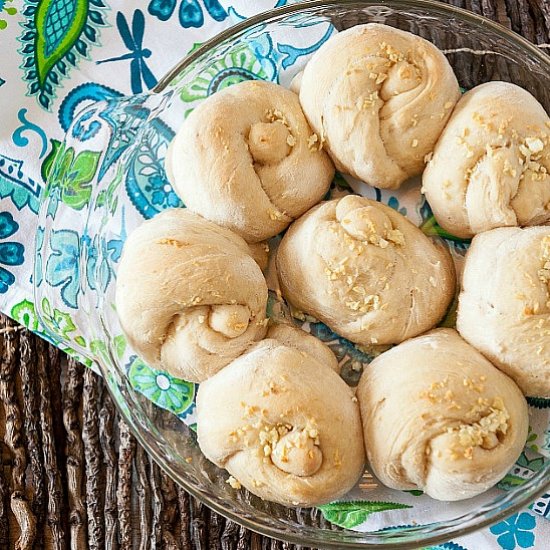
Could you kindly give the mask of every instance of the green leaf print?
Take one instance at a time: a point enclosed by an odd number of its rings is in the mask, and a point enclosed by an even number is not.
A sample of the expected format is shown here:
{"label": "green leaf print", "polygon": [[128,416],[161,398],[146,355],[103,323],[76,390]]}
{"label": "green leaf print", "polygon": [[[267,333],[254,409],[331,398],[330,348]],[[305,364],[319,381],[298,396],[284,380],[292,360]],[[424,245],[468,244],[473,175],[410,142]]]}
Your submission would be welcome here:
{"label": "green leaf print", "polygon": [[411,506],[399,503],[372,501],[350,501],[348,502],[336,502],[317,507],[321,510],[324,517],[330,522],[338,526],[349,529],[353,528],[365,522],[370,514],[390,510],[404,509],[411,508]]}
{"label": "green leaf print", "polygon": [[118,202],[119,188],[122,181],[123,170],[121,165],[118,165],[113,179],[109,184],[107,188],[100,191],[95,202],[94,209],[103,208],[103,220],[105,221],[116,212]]}
{"label": "green leaf print", "polygon": [[107,350],[105,343],[101,340],[91,340],[90,345],[90,350],[93,355],[97,356],[101,355],[102,356],[106,355],[106,348]]}
{"label": "green leaf print", "polygon": [[71,147],[65,148],[63,144],[52,141],[52,150],[42,165],[42,174],[45,178],[46,184],[46,195],[52,197],[54,190],[58,193],[61,201],[71,208],[78,210],[83,209],[89,202],[92,190],[91,182],[98,168],[100,152],[84,150],[75,155],[75,150]]}
{"label": "green leaf print", "polygon": [[424,494],[423,491],[415,489],[413,490],[403,491],[410,494],[414,496],[421,496]]}
{"label": "green leaf print", "polygon": [[126,349],[127,342],[125,336],[123,335],[119,335],[114,337],[113,342],[114,347],[118,360],[122,359],[123,356]]}
{"label": "green leaf print", "polygon": [[52,148],[42,163],[41,168],[41,175],[44,182],[47,182],[48,180],[53,163],[57,154],[61,148],[61,141],[54,139],[50,140]]}
{"label": "green leaf print", "polygon": [[448,232],[441,227],[437,222],[435,216],[431,215],[419,228],[428,236],[437,236],[442,237],[448,240],[461,243],[468,243],[471,241],[468,239],[464,239],[453,235]]}
{"label": "green leaf print", "polygon": [[193,52],[203,45],[203,42],[195,42],[187,53],[187,55],[191,54]]}
{"label": "green leaf print", "polygon": [[68,355],[84,365],[89,368],[93,367],[93,361],[70,348],[60,348],[62,351]]}
{"label": "green leaf print", "polygon": [[[93,355],[106,361],[110,361],[109,360],[107,345],[104,341],[95,339],[90,342],[90,350]],[[126,350],[127,343],[126,339],[124,335],[118,335],[113,338],[112,348],[114,348],[115,353],[118,359],[122,359]]]}
{"label": "green leaf print", "polygon": [[39,322],[35,310],[34,304],[30,301],[25,299],[12,307],[10,314],[13,319],[35,333],[39,327]]}
{"label": "green leaf print", "polygon": [[76,327],[70,315],[59,310],[51,307],[50,303],[47,298],[43,298],[42,303],[43,320],[52,333],[68,343],[71,339],[70,333],[76,331]]}
{"label": "green leaf print", "polygon": [[[70,207],[76,210],[80,210],[88,204],[91,194],[92,188],[90,183],[94,176],[97,169],[100,153],[91,151],[81,151],[72,161],[62,181],[62,193],[61,197],[62,201]],[[74,151],[71,147],[69,150],[74,156]]]}

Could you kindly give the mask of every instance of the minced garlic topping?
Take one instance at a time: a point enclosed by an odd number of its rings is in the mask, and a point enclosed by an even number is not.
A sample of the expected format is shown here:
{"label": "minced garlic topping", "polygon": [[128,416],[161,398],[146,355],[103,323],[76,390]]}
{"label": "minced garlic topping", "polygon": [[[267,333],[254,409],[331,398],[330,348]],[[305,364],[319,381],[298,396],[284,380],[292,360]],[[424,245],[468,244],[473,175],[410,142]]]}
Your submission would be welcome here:
{"label": "minced garlic topping", "polygon": [[545,283],[550,283],[550,235],[543,237],[541,244],[541,249],[540,258],[543,263],[543,268],[539,269],[538,274],[539,280]]}
{"label": "minced garlic topping", "polygon": [[492,405],[489,409],[489,413],[478,421],[471,424],[463,424],[457,427],[448,427],[447,433],[456,434],[458,444],[461,449],[453,449],[452,451],[460,456],[460,451],[464,457],[470,461],[473,457],[473,451],[474,447],[481,447],[485,449],[493,449],[498,443],[498,435],[504,435],[508,432],[510,415],[501,398],[495,398]]}
{"label": "minced garlic topping", "polygon": [[234,489],[241,489],[241,484],[237,479],[232,476],[231,476],[225,481]]}

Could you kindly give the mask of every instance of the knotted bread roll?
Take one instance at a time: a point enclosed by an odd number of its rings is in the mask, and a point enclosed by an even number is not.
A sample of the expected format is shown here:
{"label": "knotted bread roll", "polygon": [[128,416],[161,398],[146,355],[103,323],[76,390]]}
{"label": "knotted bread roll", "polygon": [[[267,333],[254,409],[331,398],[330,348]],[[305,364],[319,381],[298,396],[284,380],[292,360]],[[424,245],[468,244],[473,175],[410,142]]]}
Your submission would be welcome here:
{"label": "knotted bread roll", "polygon": [[462,336],[504,372],[513,378],[527,396],[550,398],[550,227],[545,227],[521,228],[499,228],[478,235],[474,238],[466,257],[457,317],[457,327]]}
{"label": "knotted bread roll", "polygon": [[214,374],[264,336],[266,331],[267,285],[260,269],[251,256],[246,242],[235,234],[185,209],[175,209],[163,212],[140,226],[127,238],[117,273],[116,306],[122,328],[134,350],[152,366],[189,381],[200,382]]}
{"label": "knotted bread roll", "polygon": [[357,390],[363,424],[366,450],[373,472],[381,482],[391,488],[402,490],[420,489],[433,498],[446,501],[462,500],[482,493],[503,478],[523,450],[528,430],[528,409],[526,401],[516,384],[450,329],[438,329],[403,343],[378,357],[365,369]]}
{"label": "knotted bread roll", "polygon": [[526,90],[507,82],[488,82],[468,91],[458,103],[435,148],[433,156],[423,175],[423,189],[439,224],[453,235],[465,238],[496,227],[541,225],[550,221],[550,119],[538,101]]}
{"label": "knotted bread roll", "polygon": [[166,170],[174,189],[188,208],[219,224],[234,230],[249,242],[257,242],[273,236],[286,228],[292,221],[319,201],[327,191],[334,174],[334,168],[328,156],[314,143],[313,133],[302,112],[297,95],[286,89],[270,82],[246,81],[220,91],[202,102],[189,116],[170,145],[166,159]]}
{"label": "knotted bread roll", "polygon": [[442,53],[431,43],[415,35],[383,25],[373,24],[359,25],[335,35],[316,52],[306,66],[300,84],[300,102],[311,125],[321,137],[324,145],[339,170],[346,172],[374,186],[382,188],[398,188],[404,180],[421,172],[425,163],[424,157],[431,152],[460,95],[458,83],[450,65]]}
{"label": "knotted bread roll", "polygon": [[197,397],[198,442],[204,455],[217,465],[224,468],[251,492],[262,498],[290,506],[314,506],[339,498],[352,488],[362,474],[365,460],[359,409],[351,389],[329,366],[321,364],[310,354],[285,345],[274,339],[265,339],[200,386]]}
{"label": "knotted bread roll", "polygon": [[275,339],[286,346],[308,354],[310,355],[320,363],[339,373],[339,368],[338,361],[329,347],[316,337],[293,325],[280,323],[270,326],[266,334],[266,338]]}
{"label": "knotted bread roll", "polygon": [[437,246],[416,227],[398,212],[378,202],[353,195],[320,204],[304,215],[291,226],[279,246],[276,259],[277,271],[283,296],[296,307],[322,321],[339,334],[358,344],[391,344],[419,334],[433,327],[443,316],[454,294],[455,276],[453,263],[446,249]]}

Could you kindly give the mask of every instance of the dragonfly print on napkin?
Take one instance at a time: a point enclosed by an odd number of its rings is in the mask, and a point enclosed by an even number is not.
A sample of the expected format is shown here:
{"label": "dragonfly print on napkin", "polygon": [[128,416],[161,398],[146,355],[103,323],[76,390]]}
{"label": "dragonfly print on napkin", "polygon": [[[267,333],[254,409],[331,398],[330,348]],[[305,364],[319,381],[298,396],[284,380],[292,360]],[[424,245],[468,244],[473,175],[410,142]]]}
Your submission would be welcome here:
{"label": "dragonfly print on napkin", "polygon": [[143,42],[145,27],[145,19],[142,11],[138,9],[133,13],[131,31],[126,18],[122,12],[118,12],[116,18],[116,24],[123,42],[129,52],[121,55],[97,61],[97,64],[107,63],[126,60],[130,60],[131,89],[133,94],[138,94],[143,92],[144,88],[149,89],[153,88],[157,83],[157,79],[152,73],[145,60],[153,54],[149,48],[143,48]]}
{"label": "dragonfly print on napkin", "polygon": [[24,30],[19,40],[21,44],[20,52],[24,58],[20,68],[24,70],[24,80],[28,82],[28,96],[36,96],[40,105],[46,110],[50,110],[52,101],[56,96],[56,90],[60,85],[62,79],[69,77],[71,67],[76,67],[80,58],[88,57],[90,48],[99,43],[99,29],[106,25],[104,13],[107,9],[102,0],[26,0],[23,13],[27,20],[22,25]]}

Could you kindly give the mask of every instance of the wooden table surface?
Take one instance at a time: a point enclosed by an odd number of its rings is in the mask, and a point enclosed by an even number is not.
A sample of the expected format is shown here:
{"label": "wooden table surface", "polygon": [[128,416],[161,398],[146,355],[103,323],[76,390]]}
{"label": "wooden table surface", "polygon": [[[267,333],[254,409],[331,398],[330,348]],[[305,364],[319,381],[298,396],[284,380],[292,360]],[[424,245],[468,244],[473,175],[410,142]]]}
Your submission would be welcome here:
{"label": "wooden table surface", "polygon": [[[0,323],[0,454],[3,463],[0,472],[0,548],[38,549],[43,548],[101,549],[156,548],[193,550],[240,549],[292,549],[298,547],[256,535],[212,512],[173,483],[143,451],[118,416],[101,378],[2,315]],[[499,22],[537,44],[550,53],[550,0],[448,0],[450,4],[465,8]]]}

